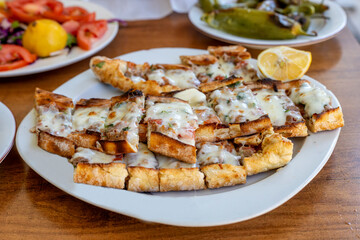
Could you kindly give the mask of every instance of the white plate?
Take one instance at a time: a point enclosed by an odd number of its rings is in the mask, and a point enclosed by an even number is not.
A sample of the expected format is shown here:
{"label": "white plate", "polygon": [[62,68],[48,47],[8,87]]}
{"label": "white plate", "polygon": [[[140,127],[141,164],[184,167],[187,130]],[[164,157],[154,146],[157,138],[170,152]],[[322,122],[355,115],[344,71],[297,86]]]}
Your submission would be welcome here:
{"label": "white plate", "polygon": [[[117,33],[119,27],[117,22],[113,22],[108,24],[108,30],[102,38],[95,42],[90,50],[86,51],[78,47],[72,48],[70,52],[66,55],[62,55],[40,59],[39,59],[34,63],[22,68],[17,69],[8,71],[0,72],[0,78],[20,76],[33,74],[47,71],[63,67],[74,63],[82,60],[93,55],[97,52],[101,50],[109,44],[115,37]],[[79,6],[84,8],[90,12],[96,12],[96,19],[111,19],[115,17],[111,12],[104,8],[94,3],[72,0],[63,0],[64,6]]]}
{"label": "white plate", "polygon": [[16,125],[15,120],[12,113],[11,112],[7,107],[7,106],[0,102],[0,163],[3,161],[12,148],[13,144],[14,144],[14,140],[16,129]]}
{"label": "white plate", "polygon": [[[322,168],[332,153],[341,129],[311,135],[306,138],[295,139],[294,159],[285,167],[278,171],[273,171],[249,177],[247,184],[232,187],[210,190],[145,194],[115,189],[73,183],[73,167],[65,158],[46,152],[38,147],[36,136],[28,131],[35,125],[35,116],[33,109],[24,119],[19,127],[16,140],[17,149],[24,160],[31,168],[48,181],[71,195],[96,206],[147,221],[182,226],[212,226],[233,223],[249,219],[265,213],[281,205],[302,189]],[[103,84],[97,81],[91,70],[86,70],[54,91],[72,97],[75,101],[80,98],[101,97],[107,98],[120,94],[118,90],[108,85]],[[180,48],[160,48],[135,52],[121,56],[123,59],[140,63],[147,61],[151,63],[179,63],[179,55],[188,55],[203,54],[207,52],[203,50]],[[332,102],[337,106],[339,102],[332,93],[328,91],[332,98]],[[323,88],[325,87],[313,79],[306,77],[314,84]]]}
{"label": "white plate", "polygon": [[201,9],[195,5],[189,12],[188,16],[192,24],[202,33],[212,38],[226,42],[236,44],[241,44],[248,47],[264,49],[265,48],[282,45],[297,47],[318,43],[329,39],[333,37],[345,27],[347,19],[345,12],[336,2],[325,0],[325,4],[329,6],[329,10],[325,11],[324,15],[329,18],[329,20],[313,19],[309,27],[309,32],[315,30],[319,35],[315,37],[305,36],[298,36],[297,38],[289,40],[264,40],[241,37],[224,32],[211,27],[206,23],[200,19],[203,13]]}

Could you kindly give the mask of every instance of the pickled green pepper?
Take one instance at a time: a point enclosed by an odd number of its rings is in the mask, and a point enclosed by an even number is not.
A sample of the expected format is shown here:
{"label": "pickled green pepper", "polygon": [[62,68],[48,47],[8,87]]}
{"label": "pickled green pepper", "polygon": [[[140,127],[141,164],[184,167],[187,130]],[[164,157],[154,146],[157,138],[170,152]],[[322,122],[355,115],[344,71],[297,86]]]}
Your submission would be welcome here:
{"label": "pickled green pepper", "polygon": [[272,40],[294,39],[299,35],[314,36],[317,34],[307,34],[302,28],[301,24],[286,16],[277,13],[245,8],[230,8],[232,9],[216,10],[209,13],[205,13],[202,17],[202,20],[209,24],[211,27],[236,35],[249,38]]}

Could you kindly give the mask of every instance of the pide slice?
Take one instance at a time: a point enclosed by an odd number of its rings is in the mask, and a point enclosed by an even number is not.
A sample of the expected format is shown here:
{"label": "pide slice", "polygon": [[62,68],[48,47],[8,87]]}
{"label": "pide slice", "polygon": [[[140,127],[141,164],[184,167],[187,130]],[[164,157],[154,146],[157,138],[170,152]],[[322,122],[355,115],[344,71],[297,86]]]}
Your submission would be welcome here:
{"label": "pide slice", "polygon": [[297,80],[289,84],[294,87],[287,89],[289,96],[293,102],[299,106],[302,110],[304,114],[308,128],[313,132],[323,131],[328,130],[332,130],[344,126],[343,114],[340,107],[333,108],[331,102],[331,97],[322,89],[318,87],[312,86],[309,81],[303,80]]}
{"label": "pide slice", "polygon": [[196,114],[195,116],[190,105],[185,101],[176,98],[164,97],[157,97],[149,96],[146,101],[146,116],[143,123],[147,123],[148,132],[147,135],[147,141],[148,147],[151,151],[186,162],[191,163],[196,163],[195,132],[198,127]]}
{"label": "pide slice", "polygon": [[[293,150],[293,143],[288,139],[284,137],[278,133],[274,133],[272,129],[268,129],[254,137],[242,137],[238,139],[236,137],[234,140],[235,143],[239,144],[238,148],[238,152],[242,157],[242,163],[245,168],[248,175],[252,175],[263,172],[282,167],[286,165],[292,158]],[[260,141],[255,141],[258,137]],[[256,145],[257,142],[260,145]]]}
{"label": "pide slice", "polygon": [[223,123],[230,127],[229,139],[234,137],[256,133],[268,128],[271,127],[271,122],[268,116],[261,107],[251,90],[239,82],[239,83],[218,89],[208,94],[208,99],[209,103],[215,111]]}
{"label": "pide slice", "polygon": [[80,183],[99,186],[115,188],[124,189],[125,185],[125,181],[128,175],[128,173],[126,169],[126,165],[121,156],[108,155],[98,151],[90,149],[80,147],[76,149],[76,152],[69,161],[75,166],[74,172],[73,179],[75,183]]}
{"label": "pide slice", "polygon": [[38,138],[38,145],[43,149],[49,152],[57,154],[64,157],[71,157],[75,151],[75,146],[73,142],[67,139],[72,130],[72,111],[74,107],[72,99],[64,96],[36,88],[35,93],[35,107],[37,115],[36,131]]}
{"label": "pide slice", "polygon": [[199,167],[195,164],[185,163],[173,158],[167,157],[156,153],[156,157],[159,163],[159,170],[160,192],[175,191],[184,191],[205,189],[204,174],[199,171]]}
{"label": "pide slice", "polygon": [[198,86],[200,83],[193,72],[188,66],[178,64],[161,64],[149,65],[148,63],[138,64],[131,62],[118,59],[112,59],[97,56],[92,58],[90,62],[90,67],[99,80],[105,83],[107,83],[123,91],[128,91],[132,89],[142,90],[146,94],[158,96],[160,94],[187,88]]}
{"label": "pide slice", "polygon": [[253,92],[261,107],[268,115],[270,119],[273,126],[275,132],[281,133],[285,137],[303,137],[308,135],[307,129],[304,118],[302,116],[299,109],[294,104],[288,96],[286,95],[285,90],[281,89],[275,91],[272,89],[260,89]]}
{"label": "pide slice", "polygon": [[227,186],[231,186],[246,183],[246,171],[244,166],[241,166],[240,161],[241,157],[237,155],[237,154],[233,145],[226,141],[214,143],[201,143],[197,144],[198,151],[197,154],[197,162],[200,166],[200,170],[205,174],[205,178],[206,184],[208,188],[217,188]]}
{"label": "pide slice", "polygon": [[139,143],[139,147],[137,153],[131,153],[125,154],[124,158],[127,164],[127,168],[129,175],[127,186],[127,190],[138,192],[157,192],[161,189],[159,189],[158,162],[153,153],[148,149],[146,144],[142,143]]}
{"label": "pide slice", "polygon": [[105,122],[105,127],[102,136],[101,144],[104,151],[109,154],[115,154],[137,152],[139,140],[139,128],[138,126],[145,112],[144,106],[145,98],[142,92],[138,90],[130,91],[121,96],[116,96],[111,99],[111,107],[107,115]]}
{"label": "pide slice", "polygon": [[75,110],[73,114],[72,122],[73,126],[73,132],[69,136],[70,139],[75,142],[76,145],[80,147],[89,148],[98,150],[102,150],[101,146],[99,141],[105,129],[105,121],[107,117],[111,104],[111,100],[105,99],[92,98],[90,99],[81,99],[76,103]]}

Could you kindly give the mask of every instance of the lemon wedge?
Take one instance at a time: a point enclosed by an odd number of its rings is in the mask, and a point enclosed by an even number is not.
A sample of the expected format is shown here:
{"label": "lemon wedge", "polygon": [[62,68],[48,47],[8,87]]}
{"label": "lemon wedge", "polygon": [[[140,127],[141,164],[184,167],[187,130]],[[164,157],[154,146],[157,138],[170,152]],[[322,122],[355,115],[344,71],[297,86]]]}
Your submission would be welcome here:
{"label": "lemon wedge", "polygon": [[257,63],[259,69],[264,76],[271,79],[285,81],[297,79],[301,78],[308,70],[310,66],[312,60],[312,56],[310,52],[306,51],[298,50],[290,47],[282,46],[270,48],[260,53]]}

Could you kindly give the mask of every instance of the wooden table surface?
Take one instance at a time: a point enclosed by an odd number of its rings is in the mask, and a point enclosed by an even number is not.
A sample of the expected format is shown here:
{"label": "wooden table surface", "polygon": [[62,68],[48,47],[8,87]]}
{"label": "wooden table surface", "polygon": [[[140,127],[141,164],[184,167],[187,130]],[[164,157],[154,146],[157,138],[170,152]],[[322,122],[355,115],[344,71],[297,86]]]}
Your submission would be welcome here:
{"label": "wooden table surface", "polygon": [[[18,154],[15,145],[0,167],[0,239],[111,239],[201,239],[205,238],[216,239],[354,239],[360,238],[360,130],[359,126],[360,112],[360,47],[348,29],[344,29],[338,36],[323,43],[301,48],[312,52],[313,60],[308,75],[325,84],[338,97],[343,109],[345,123],[334,151],[328,162],[316,177],[302,190],[283,205],[266,214],[247,221],[218,227],[187,228],[145,223],[139,220],[92,206],[65,193],[49,183],[28,167]],[[193,28],[185,15],[173,14],[161,20],[131,22],[128,27],[120,29],[113,43],[97,54],[112,57],[137,50],[164,47],[184,47],[206,49],[208,45],[224,45],[226,44],[201,35]],[[0,79],[0,101],[7,105],[13,113],[18,125],[29,111],[33,108],[33,97],[35,86],[48,90],[53,90],[88,68],[89,58],[70,66],[44,73],[16,78]],[[249,49],[253,57],[257,57],[259,50]]]}

